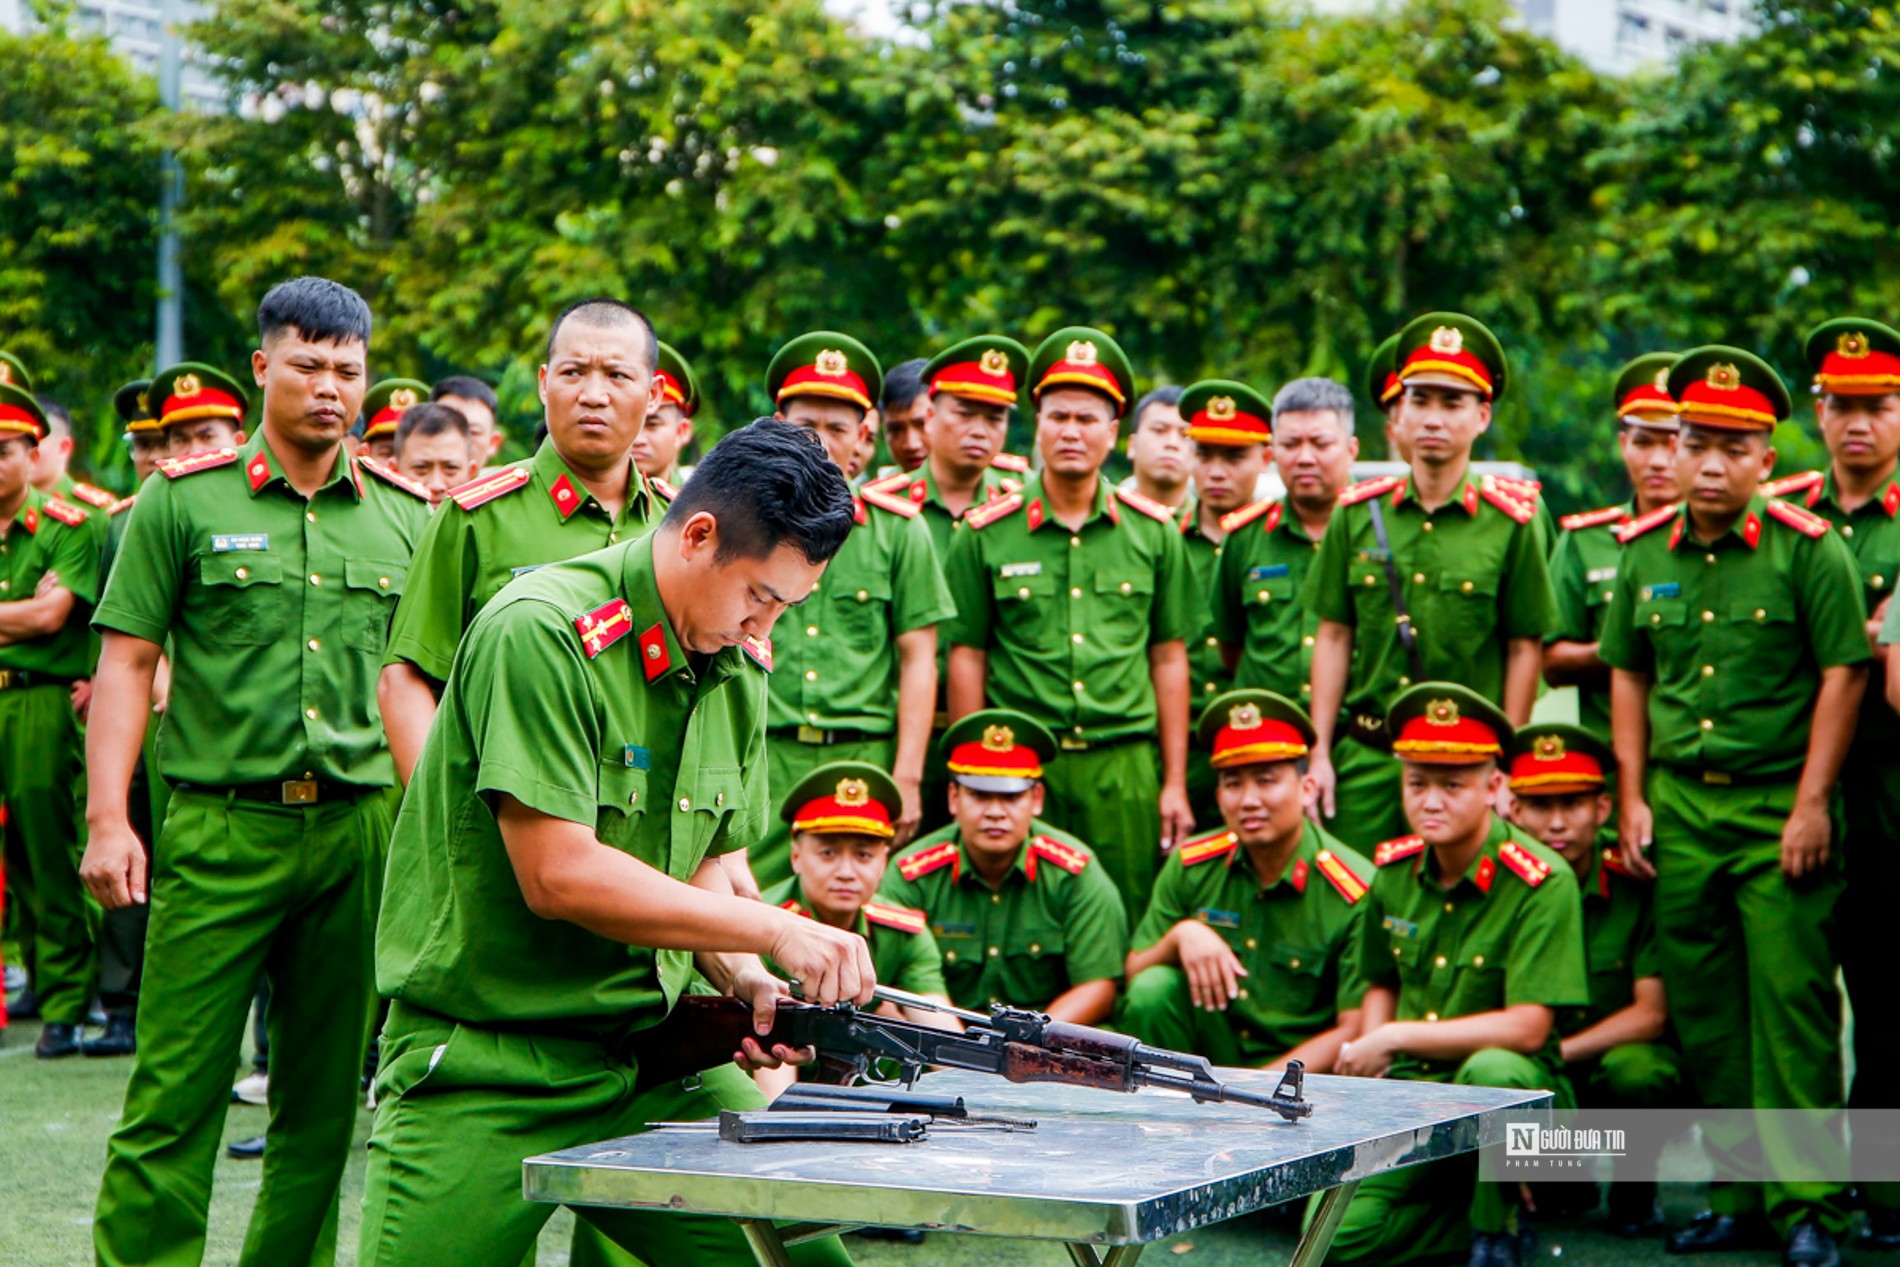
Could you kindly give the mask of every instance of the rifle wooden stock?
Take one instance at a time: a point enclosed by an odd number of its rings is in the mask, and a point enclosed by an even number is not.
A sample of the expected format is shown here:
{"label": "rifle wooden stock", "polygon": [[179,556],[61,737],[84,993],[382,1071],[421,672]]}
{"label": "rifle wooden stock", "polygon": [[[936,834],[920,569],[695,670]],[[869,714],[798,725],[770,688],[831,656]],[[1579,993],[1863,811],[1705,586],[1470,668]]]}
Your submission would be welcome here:
{"label": "rifle wooden stock", "polygon": [[[630,1034],[623,1047],[636,1064],[636,1087],[642,1090],[693,1076],[730,1063],[746,1038],[753,1038],[767,1051],[779,1043],[793,1048],[805,1045],[798,1035],[798,1012],[807,1005],[781,1000],[770,1032],[762,1037],[755,1031],[751,1006],[730,996],[685,995],[660,1024]],[[820,1061],[820,1080],[837,1081],[850,1072],[850,1067],[831,1060]]]}

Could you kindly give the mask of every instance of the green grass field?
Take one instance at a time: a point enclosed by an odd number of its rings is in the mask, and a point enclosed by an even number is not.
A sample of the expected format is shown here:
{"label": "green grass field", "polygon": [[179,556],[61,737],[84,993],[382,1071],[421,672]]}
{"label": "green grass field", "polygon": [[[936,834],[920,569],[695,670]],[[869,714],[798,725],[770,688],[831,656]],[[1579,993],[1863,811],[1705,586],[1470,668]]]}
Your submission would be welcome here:
{"label": "green grass field", "polygon": [[[0,1262],[9,1267],[78,1267],[91,1261],[90,1225],[107,1135],[116,1122],[131,1061],[76,1058],[58,1062],[37,1061],[30,1052],[40,1027],[28,1022],[11,1027],[0,1042]],[[1143,1262],[1180,1262],[1186,1267],[1274,1267],[1287,1261],[1295,1244],[1294,1230],[1278,1219],[1254,1216],[1151,1245]],[[850,1239],[853,1256],[868,1267],[1020,1267],[1065,1262],[1067,1257],[1057,1245],[933,1235],[921,1247]],[[1589,1219],[1540,1227],[1539,1262],[1596,1265],[1684,1262],[1664,1255],[1658,1242],[1629,1243],[1610,1236]],[[258,1184],[259,1165],[219,1156],[205,1263],[217,1267],[235,1263]],[[346,1174],[338,1263],[353,1264],[369,1113],[359,1112],[356,1148]],[[1665,1189],[1665,1208],[1673,1224],[1687,1220],[1702,1204],[1701,1186],[1690,1181]],[[543,1235],[538,1261],[544,1267],[564,1265],[570,1215],[562,1211]],[[226,1143],[263,1131],[265,1109],[233,1104],[226,1122]],[[1778,1254],[1714,1256],[1696,1261],[1706,1267],[1776,1263]],[[1665,1158],[1666,1175],[1693,1176],[1697,1158],[1692,1153]],[[1875,1263],[1900,1260],[1900,1256],[1849,1252],[1854,1262]]]}

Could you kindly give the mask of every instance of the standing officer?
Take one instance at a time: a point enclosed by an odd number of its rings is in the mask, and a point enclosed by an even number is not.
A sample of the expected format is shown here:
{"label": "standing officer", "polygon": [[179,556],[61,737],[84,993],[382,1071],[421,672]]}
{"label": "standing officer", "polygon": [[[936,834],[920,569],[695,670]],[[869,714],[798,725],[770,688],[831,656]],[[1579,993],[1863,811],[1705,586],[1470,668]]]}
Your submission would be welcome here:
{"label": "standing officer", "polygon": [[924,375],[927,364],[924,358],[915,358],[895,364],[886,372],[877,408],[884,444],[896,468],[884,474],[910,474],[920,470],[931,456],[928,429],[930,401]]}
{"label": "standing officer", "polygon": [[1187,435],[1187,424],[1181,404],[1184,389],[1172,385],[1155,388],[1139,399],[1130,414],[1131,422],[1126,448],[1133,474],[1122,484],[1175,511],[1184,508],[1192,496],[1192,448]]}
{"label": "standing officer", "polygon": [[[434,1262],[519,1263],[553,1211],[521,1199],[521,1157],[762,1101],[738,1067],[728,1064],[686,1084],[642,1085],[641,1031],[659,1023],[698,973],[754,1006],[763,1033],[787,987],[760,964],[764,954],[796,976],[814,1002],[868,1001],[876,980],[864,941],[854,933],[734,895],[719,857],[756,841],[769,812],[764,751],[767,639],[778,616],[809,593],[853,525],[844,479],[809,437],[769,419],[729,434],[709,453],[656,530],[512,582],[470,625],[396,825],[377,936],[377,985],[391,1000],[377,1082],[359,1261],[367,1267]],[[740,1264],[750,1257],[730,1221],[647,1211],[582,1209],[581,1219],[651,1263]],[[848,1263],[835,1238],[794,1250],[794,1261]],[[747,1038],[750,1064],[774,1062]]]}
{"label": "standing officer", "polygon": [[1367,859],[1327,835],[1305,812],[1312,788],[1302,769],[1312,736],[1310,721],[1292,701],[1269,692],[1245,689],[1220,695],[1202,712],[1197,730],[1216,770],[1223,829],[1183,845],[1164,863],[1151,901],[1132,939],[1123,1027],[1153,1045],[1202,1052],[1219,1065],[1278,1066],[1297,1058],[1314,1072],[1331,1072],[1343,1039],[1357,1030],[1362,983],[1357,972],[1359,921],[1373,868]]}
{"label": "standing officer", "polygon": [[1163,852],[1185,837],[1194,825],[1185,787],[1189,686],[1185,642],[1197,603],[1171,511],[1136,492],[1112,489],[1100,474],[1132,391],[1132,372],[1120,347],[1098,330],[1072,326],[1045,339],[1030,364],[1044,467],[1017,492],[970,513],[953,540],[946,571],[959,612],[946,628],[951,642],[949,704],[954,718],[992,703],[1053,721],[1065,756],[1048,783],[1048,821],[1090,842],[1127,901],[1146,896]]}
{"label": "standing officer", "polygon": [[[134,511],[122,552],[137,564],[116,569],[94,620],[105,639],[88,742],[90,838],[82,871],[91,892],[110,909],[146,898],[145,850],[128,823],[127,789],[148,718],[153,675],[163,645],[170,648],[174,685],[159,727],[159,772],[173,785],[173,802],[150,882],[152,905],[136,1054],[121,1124],[110,1142],[93,1237],[99,1263],[194,1262],[202,1254],[213,1167],[245,1016],[261,970],[272,984],[269,1146],[242,1262],[328,1260],[372,1009],[371,934],[392,812],[386,792],[394,776],[374,704],[374,678],[411,549],[427,518],[427,503],[343,455],[340,440],[361,407],[371,315],[359,295],[329,280],[305,276],[276,286],[260,302],[253,374],[264,395],[262,427],[243,447],[165,463]],[[160,380],[161,415],[198,403],[234,413],[242,403],[191,373]]]}
{"label": "standing officer", "polygon": [[1411,460],[1410,448],[1400,429],[1400,405],[1404,392],[1403,383],[1398,374],[1397,355],[1400,334],[1394,333],[1377,345],[1366,366],[1365,387],[1368,399],[1372,401],[1385,419],[1388,454],[1391,459],[1409,464]]}
{"label": "standing officer", "polygon": [[[1599,651],[1613,670],[1612,705],[1621,807],[1620,847],[1632,872],[1657,878],[1654,907],[1672,1016],[1700,1101],[1713,1108],[1834,1109],[1842,1104],[1839,999],[1835,986],[1834,913],[1843,883],[1833,824],[1835,788],[1855,727],[1870,656],[1860,578],[1842,536],[1809,511],[1760,496],[1759,483],[1773,466],[1772,429],[1791,412],[1787,391],[1771,368],[1745,351],[1713,345],[1687,353],[1671,369],[1667,387],[1680,406],[1679,467],[1684,503],[1631,522]],[[1703,1134],[1719,1180],[1711,1187],[1711,1209],[1669,1242],[1677,1253],[1738,1247],[1758,1236],[1763,1205],[1792,1263],[1831,1263],[1848,1220],[1842,1184],[1783,1177],[1838,1173],[1838,1146],[1823,1124],[1766,1120],[1757,1141],[1712,1124]],[[1762,1186],[1734,1180],[1764,1175],[1764,1160],[1777,1178]]]}
{"label": "standing officer", "polygon": [[372,386],[363,398],[363,431],[361,453],[386,466],[392,465],[395,454],[397,430],[404,414],[410,407],[429,400],[430,390],[429,385],[414,379],[397,377],[381,380]]}
{"label": "standing officer", "polygon": [[[797,631],[777,644],[770,696],[768,754],[772,787],[792,787],[817,765],[855,759],[888,768],[905,801],[896,826],[898,842],[908,843],[922,818],[921,784],[937,694],[936,625],[955,611],[917,503],[868,487],[854,496],[855,526],[811,599],[799,610]],[[782,420],[812,430],[839,469],[872,429],[869,411],[880,390],[881,372],[873,355],[859,341],[835,332],[815,332],[790,341],[770,362],[766,386]],[[790,875],[789,833],[781,827],[770,831],[749,859],[761,885],[777,884]]]}
{"label": "standing officer", "polygon": [[[1493,813],[1513,732],[1505,714],[1480,694],[1447,682],[1428,682],[1411,687],[1396,698],[1386,719],[1401,763],[1403,811],[1415,834],[1378,845],[1377,871],[1363,918],[1360,965],[1366,981],[1361,1034],[1342,1048],[1338,1073],[1554,1091],[1560,1108],[1572,1104],[1555,1025],[1557,1011],[1588,1002],[1580,905],[1574,873],[1563,859]],[[1473,1267],[1517,1267],[1521,1250],[1502,1184],[1475,1182],[1476,1156],[1378,1174],[1362,1183],[1344,1214],[1329,1261],[1395,1263],[1460,1252],[1468,1239]]]}
{"label": "standing officer", "polygon": [[895,859],[896,878],[885,881],[884,897],[925,913],[943,956],[943,972],[952,998],[960,1007],[980,1009],[998,1001],[1033,1008],[1064,1021],[1090,1025],[1106,1020],[1113,1008],[1127,950],[1128,925],[1123,901],[1086,844],[1043,823],[1045,764],[1054,763],[1058,745],[1048,730],[1029,716],[995,708],[972,713],[949,727],[941,750],[950,774],[951,824],[915,843]]}
{"label": "standing officer", "polygon": [[[1614,757],[1607,743],[1585,728],[1561,724],[1535,724],[1517,732],[1509,773],[1514,824],[1563,857],[1577,877],[1581,898],[1590,1005],[1560,1010],[1556,1021],[1565,1068],[1582,1108],[1655,1109],[1679,1106],[1683,1073],[1679,1055],[1666,1036],[1668,1016],[1653,917],[1650,883],[1632,876],[1615,847],[1604,847],[1603,829],[1615,813],[1608,783]],[[1623,1177],[1610,1186],[1609,1221],[1618,1234],[1631,1238],[1660,1227],[1654,1180],[1658,1155],[1632,1152],[1616,1164]]]}
{"label": "standing officer", "polygon": [[46,435],[46,417],[32,395],[0,382],[0,803],[5,804],[5,875],[21,906],[21,949],[45,1025],[34,1052],[40,1058],[61,1058],[79,1053],[81,1028],[95,988],[95,912],[78,875],[79,840],[75,795],[82,779],[81,738],[69,695],[72,682],[90,669],[90,641],[85,621],[98,597],[99,552],[85,511],[33,486],[34,449]]}
{"label": "standing officer", "polygon": [[1398,375],[1405,389],[1401,407],[1412,454],[1409,475],[1367,481],[1346,489],[1298,597],[1320,620],[1312,662],[1312,714],[1318,736],[1312,764],[1322,811],[1350,841],[1375,840],[1401,830],[1397,763],[1388,755],[1384,711],[1399,691],[1420,680],[1459,680],[1501,707],[1516,722],[1527,720],[1537,690],[1544,637],[1555,618],[1537,506],[1521,489],[1470,473],[1471,452],[1508,380],[1504,353],[1487,327],[1460,313],[1434,313],[1415,319],[1400,332]]}
{"label": "standing officer", "polygon": [[693,417],[699,405],[699,394],[696,378],[689,364],[679,352],[664,342],[658,342],[656,375],[661,387],[661,403],[648,411],[646,418],[631,447],[634,463],[665,499],[683,480],[679,465],[679,455],[694,438]]}
{"label": "standing officer", "polygon": [[[167,454],[167,440],[164,428],[155,415],[149,399],[152,380],[135,380],[121,386],[115,393],[113,403],[115,412],[125,425],[124,435],[133,467],[135,491],[157,469],[157,465]],[[129,499],[123,499],[112,507],[115,517],[129,506]]]}
{"label": "standing officer", "polygon": [[658,521],[663,509],[628,452],[665,388],[655,376],[657,341],[644,314],[617,299],[591,298],[571,305],[554,318],[539,379],[549,434],[533,458],[492,470],[451,491],[417,547],[405,598],[398,606],[377,694],[399,778],[406,784],[436,711],[436,692],[445,680],[464,631],[483,606],[511,580],[542,566],[638,536]]}
{"label": "standing officer", "polygon": [[1632,499],[1617,506],[1565,516],[1560,523],[1564,530],[1549,564],[1558,620],[1543,651],[1543,677],[1554,686],[1574,685],[1578,688],[1580,722],[1608,743],[1610,731],[1609,670],[1597,652],[1622,550],[1616,532],[1624,525],[1679,500],[1676,469],[1677,407],[1667,390],[1667,375],[1677,356],[1673,353],[1649,353],[1632,360],[1620,370],[1613,391],[1618,418],[1618,446],[1632,489]]}

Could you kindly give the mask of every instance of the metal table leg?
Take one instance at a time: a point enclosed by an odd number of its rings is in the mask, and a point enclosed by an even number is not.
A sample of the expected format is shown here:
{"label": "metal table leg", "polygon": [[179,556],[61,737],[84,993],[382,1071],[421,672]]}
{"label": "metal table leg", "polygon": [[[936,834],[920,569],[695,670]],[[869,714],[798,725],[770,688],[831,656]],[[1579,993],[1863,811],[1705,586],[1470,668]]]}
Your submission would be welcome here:
{"label": "metal table leg", "polygon": [[1120,1245],[1109,1247],[1105,1253],[1099,1253],[1092,1245],[1080,1243],[1066,1243],[1066,1247],[1077,1267],[1133,1267],[1145,1246],[1141,1244]]}
{"label": "metal table leg", "polygon": [[1356,1180],[1325,1191],[1289,1262],[1289,1267],[1320,1267],[1328,1252],[1336,1232],[1358,1184]]}
{"label": "metal table leg", "polygon": [[791,1267],[788,1247],[831,1236],[857,1230],[860,1224],[796,1223],[781,1227],[769,1220],[747,1219],[734,1219],[741,1230],[760,1267]]}

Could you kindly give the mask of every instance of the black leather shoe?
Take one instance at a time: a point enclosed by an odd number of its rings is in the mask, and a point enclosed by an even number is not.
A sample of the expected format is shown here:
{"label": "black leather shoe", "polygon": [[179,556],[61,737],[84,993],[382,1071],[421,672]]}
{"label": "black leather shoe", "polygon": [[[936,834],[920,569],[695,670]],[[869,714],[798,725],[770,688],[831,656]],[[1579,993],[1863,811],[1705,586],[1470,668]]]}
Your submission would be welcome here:
{"label": "black leather shoe", "polygon": [[1613,1234],[1626,1239],[1632,1239],[1653,1235],[1663,1230],[1662,1210],[1656,1198],[1656,1183],[1648,1181],[1618,1181],[1609,1185],[1606,1216],[1606,1224]]}
{"label": "black leather shoe", "polygon": [[34,1049],[36,1056],[42,1059],[57,1059],[73,1056],[81,1051],[80,1030],[77,1025],[69,1023],[47,1023]]}
{"label": "black leather shoe", "polygon": [[858,1230],[856,1235],[866,1239],[916,1245],[924,1244],[925,1234],[922,1230],[878,1227],[866,1227]]}
{"label": "black leather shoe", "polygon": [[1792,1228],[1783,1252],[1784,1267],[1839,1267],[1840,1257],[1835,1238],[1812,1219],[1803,1219]]}
{"label": "black leather shoe", "polygon": [[1520,1261],[1519,1251],[1520,1245],[1519,1236],[1512,1234],[1498,1234],[1474,1233],[1467,1267],[1519,1267]]}
{"label": "black leather shoe", "polygon": [[103,1032],[96,1037],[83,1040],[81,1046],[84,1055],[91,1057],[107,1057],[133,1055],[136,1051],[135,1022],[133,1016],[111,1015],[107,1019]]}
{"label": "black leather shoe", "polygon": [[234,1142],[227,1147],[227,1155],[233,1159],[244,1160],[261,1160],[265,1151],[265,1136],[260,1135]]}
{"label": "black leather shoe", "polygon": [[1668,1237],[1665,1245],[1667,1252],[1674,1254],[1689,1254],[1763,1248],[1769,1243],[1764,1226],[1756,1219],[1743,1219],[1706,1211],[1694,1218],[1688,1227]]}
{"label": "black leather shoe", "polygon": [[1857,1235],[1857,1243],[1869,1249],[1880,1250],[1900,1249],[1900,1210],[1872,1206],[1868,1211],[1867,1223]]}

